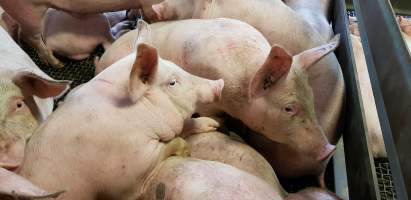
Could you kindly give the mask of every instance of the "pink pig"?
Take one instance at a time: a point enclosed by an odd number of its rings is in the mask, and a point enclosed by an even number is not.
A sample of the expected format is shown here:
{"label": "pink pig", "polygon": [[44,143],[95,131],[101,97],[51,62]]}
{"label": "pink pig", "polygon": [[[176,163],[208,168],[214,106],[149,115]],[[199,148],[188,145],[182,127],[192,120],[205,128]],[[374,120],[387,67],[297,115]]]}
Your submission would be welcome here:
{"label": "pink pig", "polygon": [[46,45],[57,54],[71,58],[71,59],[80,60],[88,58],[98,45],[102,44],[105,49],[107,49],[115,39],[111,33],[110,24],[107,18],[104,14],[74,15],[61,11],[53,9],[49,9],[46,14],[44,23],[45,23],[43,34]]}
{"label": "pink pig", "polygon": [[224,85],[222,80],[209,80],[191,75],[172,63],[159,57],[155,48],[143,43],[137,46],[137,53],[133,53],[117,62],[93,79],[76,90],[53,114],[48,120],[39,127],[28,144],[26,157],[20,170],[20,174],[35,184],[49,191],[67,190],[60,199],[79,200],[102,199],[138,199],[142,194],[142,187],[148,176],[158,163],[172,155],[188,155],[187,146],[182,138],[177,138],[181,133],[185,123],[193,124],[202,123],[201,120],[190,118],[197,106],[211,103],[219,99]]}

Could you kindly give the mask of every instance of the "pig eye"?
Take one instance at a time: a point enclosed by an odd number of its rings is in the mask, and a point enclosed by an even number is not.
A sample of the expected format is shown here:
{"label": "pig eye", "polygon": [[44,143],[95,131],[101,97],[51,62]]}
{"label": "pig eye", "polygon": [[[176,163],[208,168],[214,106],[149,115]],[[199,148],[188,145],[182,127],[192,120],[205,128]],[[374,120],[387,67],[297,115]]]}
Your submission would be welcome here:
{"label": "pig eye", "polygon": [[173,87],[174,86],[178,83],[177,82],[175,79],[173,79],[169,82],[169,86]]}
{"label": "pig eye", "polygon": [[286,105],[283,109],[283,111],[290,115],[295,115],[297,113],[297,109],[295,105],[289,104],[290,105]]}

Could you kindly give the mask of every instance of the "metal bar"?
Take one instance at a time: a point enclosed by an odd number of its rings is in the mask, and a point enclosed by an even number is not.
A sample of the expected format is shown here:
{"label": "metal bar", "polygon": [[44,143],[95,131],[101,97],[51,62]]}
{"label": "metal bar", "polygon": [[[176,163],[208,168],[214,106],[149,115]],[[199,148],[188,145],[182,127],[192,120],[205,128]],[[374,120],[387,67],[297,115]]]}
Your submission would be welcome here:
{"label": "metal bar", "polygon": [[369,71],[375,99],[388,156],[398,199],[407,199],[411,194],[411,161],[409,153],[411,152],[411,59],[401,35],[390,4],[388,0],[354,0],[354,4],[359,24],[360,32]]}
{"label": "metal bar", "polygon": [[343,136],[344,142],[344,148],[345,152],[349,194],[350,199],[373,200],[379,200],[380,196],[377,181],[373,157],[370,150],[366,132],[367,130],[365,126],[363,104],[360,93],[358,76],[357,76],[351,42],[350,34],[348,28],[348,20],[345,3],[343,0],[336,0],[334,8],[334,18],[335,32],[341,34],[341,40],[339,48],[336,51],[337,56],[342,67],[346,85],[345,119]]}
{"label": "metal bar", "polygon": [[334,169],[334,176],[335,192],[338,196],[344,200],[349,200],[348,185],[346,167],[344,149],[344,143],[342,138],[338,144],[337,143],[337,148],[333,158],[334,165],[333,163]]}

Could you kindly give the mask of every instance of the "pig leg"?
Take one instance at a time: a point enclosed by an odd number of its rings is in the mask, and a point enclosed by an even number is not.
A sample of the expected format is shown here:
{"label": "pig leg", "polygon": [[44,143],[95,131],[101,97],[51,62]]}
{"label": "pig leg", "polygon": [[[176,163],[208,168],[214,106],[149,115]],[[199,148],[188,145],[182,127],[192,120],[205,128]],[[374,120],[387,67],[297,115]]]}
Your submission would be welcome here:
{"label": "pig leg", "polygon": [[[20,29],[18,35],[19,39],[22,39],[37,50],[39,57],[46,63],[57,68],[61,68],[65,66],[53,55],[52,50],[48,49],[43,40],[42,35],[42,18],[46,10],[39,12],[33,11],[32,14],[36,14],[41,13],[40,16],[28,17],[21,18],[24,16],[17,17],[21,19],[18,20]],[[10,14],[13,18],[16,17]]]}
{"label": "pig leg", "polygon": [[220,123],[216,120],[208,117],[200,117],[198,118],[193,118],[186,120],[181,136],[184,138],[194,134],[204,133],[208,132],[215,131],[220,127]]}
{"label": "pig leg", "polygon": [[62,191],[54,193],[50,193],[34,185],[30,182],[24,178],[16,174],[2,168],[0,168],[0,199],[4,199],[1,197],[6,196],[12,197],[15,199],[25,198],[32,199],[55,198],[56,198],[65,191]]}
{"label": "pig leg", "polygon": [[323,171],[317,178],[318,183],[320,188],[326,189],[325,178],[325,171]]}
{"label": "pig leg", "polygon": [[160,162],[168,158],[168,157],[175,156],[187,157],[190,156],[190,153],[187,142],[183,139],[179,137],[172,139],[170,142],[166,143],[164,148],[163,149],[161,154],[160,155],[159,160]]}

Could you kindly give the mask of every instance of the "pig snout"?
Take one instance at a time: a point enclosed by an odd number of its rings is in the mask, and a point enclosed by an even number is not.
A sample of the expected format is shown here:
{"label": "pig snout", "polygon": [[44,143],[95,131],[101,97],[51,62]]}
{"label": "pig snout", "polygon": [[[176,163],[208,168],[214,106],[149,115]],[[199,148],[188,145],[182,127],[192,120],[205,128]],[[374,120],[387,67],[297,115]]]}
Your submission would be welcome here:
{"label": "pig snout", "polygon": [[206,80],[206,83],[200,88],[199,93],[199,103],[203,104],[207,104],[219,101],[221,99],[222,91],[224,87],[224,81],[221,79],[217,80]]}
{"label": "pig snout", "polygon": [[320,162],[321,162],[325,161],[333,155],[336,149],[335,145],[329,144],[327,144],[319,154],[317,158],[315,159]]}

